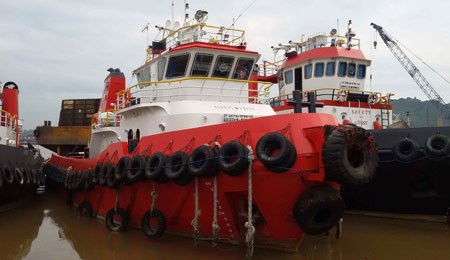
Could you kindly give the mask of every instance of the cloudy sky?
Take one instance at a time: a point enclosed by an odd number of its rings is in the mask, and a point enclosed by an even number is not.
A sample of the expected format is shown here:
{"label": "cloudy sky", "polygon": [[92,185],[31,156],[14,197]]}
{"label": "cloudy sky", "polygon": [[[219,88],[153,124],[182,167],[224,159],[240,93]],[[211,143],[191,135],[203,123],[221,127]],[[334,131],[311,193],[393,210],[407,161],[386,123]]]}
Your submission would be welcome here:
{"label": "cloudy sky", "polygon": [[[20,116],[24,121],[24,129],[32,129],[49,119],[57,126],[62,99],[99,98],[103,89],[103,83],[109,67],[120,68],[125,74],[129,85],[132,70],[143,63],[148,35],[140,30],[150,22],[149,41],[155,39],[157,32],[153,25],[163,25],[166,20],[171,19],[171,0],[76,0],[22,0],[12,1],[0,0],[0,82],[15,81],[20,87]],[[320,32],[327,32],[336,27],[343,33],[350,18],[353,23],[352,27],[361,41],[362,48],[368,58],[372,59],[371,71],[374,80],[366,85],[376,91],[397,93],[395,97],[416,97],[426,101],[426,97],[378,37],[378,47],[374,50],[372,46],[376,35],[369,23],[374,22],[382,26],[393,36],[446,78],[450,80],[450,19],[449,14],[450,2],[446,0],[398,0],[358,1],[340,0],[303,1],[295,0],[274,1],[262,0],[243,0],[212,1],[189,0],[191,18],[197,9],[209,11],[208,24],[230,26],[234,18],[239,18],[235,26],[245,30],[249,49],[259,51],[265,60],[273,60],[270,46],[290,41],[299,41],[302,34],[307,36]],[[411,55],[407,53],[446,102],[450,102],[450,86]],[[175,18],[182,20],[184,9],[182,0],[175,0]]]}

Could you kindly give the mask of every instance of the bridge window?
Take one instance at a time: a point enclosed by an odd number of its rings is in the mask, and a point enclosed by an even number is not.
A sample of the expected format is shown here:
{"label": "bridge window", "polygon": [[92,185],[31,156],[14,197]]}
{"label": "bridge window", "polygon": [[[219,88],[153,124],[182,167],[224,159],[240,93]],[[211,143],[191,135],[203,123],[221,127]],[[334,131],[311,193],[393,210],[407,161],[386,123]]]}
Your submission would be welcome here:
{"label": "bridge window", "polygon": [[190,54],[184,54],[180,55],[172,56],[169,58],[168,67],[166,73],[166,78],[181,77],[185,75],[189,59]]}
{"label": "bridge window", "polygon": [[151,81],[151,71],[150,66],[147,66],[140,71],[136,73],[137,79],[139,83],[143,82],[147,82]]}
{"label": "bridge window", "polygon": [[322,62],[320,63],[316,63],[315,66],[314,73],[314,77],[323,77],[324,73],[324,63]]}
{"label": "bridge window", "polygon": [[200,76],[204,77],[208,76],[210,68],[212,63],[213,57],[213,55],[209,54],[197,54],[195,57],[191,74],[193,76]]}
{"label": "bridge window", "polygon": [[327,62],[326,67],[326,76],[334,76],[335,72],[335,70],[336,62]]}
{"label": "bridge window", "polygon": [[164,71],[166,62],[166,58],[161,58],[163,59],[159,60],[157,65],[158,69],[158,81],[164,80],[163,79]]}
{"label": "bridge window", "polygon": [[228,56],[218,56],[216,61],[213,73],[213,77],[226,78],[228,78],[231,70],[232,65],[234,61],[234,57]]}
{"label": "bridge window", "polygon": [[291,70],[287,71],[284,74],[285,80],[285,84],[289,84],[293,83],[293,71]]}
{"label": "bridge window", "polygon": [[356,64],[354,63],[349,63],[348,66],[348,76],[351,77],[355,77],[356,71]]}
{"label": "bridge window", "polygon": [[239,58],[233,75],[233,79],[237,79],[246,80],[248,79],[253,67],[254,60],[253,59],[243,58]]}
{"label": "bridge window", "polygon": [[357,78],[361,79],[365,78],[366,74],[366,65],[362,64],[360,64],[358,65],[357,74]]}
{"label": "bridge window", "polygon": [[311,78],[312,76],[312,64],[309,64],[305,66],[305,73],[304,78],[307,79]]}
{"label": "bridge window", "polygon": [[339,62],[338,71],[338,76],[343,77],[345,77],[347,73],[347,62]]}

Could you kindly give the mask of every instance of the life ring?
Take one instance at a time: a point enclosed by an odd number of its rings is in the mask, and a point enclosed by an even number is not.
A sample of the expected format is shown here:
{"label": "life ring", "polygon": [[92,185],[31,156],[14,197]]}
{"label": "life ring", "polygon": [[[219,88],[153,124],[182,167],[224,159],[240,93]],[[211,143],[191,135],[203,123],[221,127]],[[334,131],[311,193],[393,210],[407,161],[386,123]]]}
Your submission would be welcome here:
{"label": "life ring", "polygon": [[189,157],[188,164],[188,170],[191,175],[199,177],[212,177],[216,176],[219,169],[219,166],[217,162],[217,157],[213,149],[208,145],[201,145],[194,150]]}
{"label": "life ring", "polygon": [[145,157],[138,155],[133,157],[129,164],[129,168],[126,172],[127,179],[130,184],[141,180],[144,179],[145,165],[146,162]]}
{"label": "life ring", "polygon": [[93,217],[93,210],[92,206],[89,201],[85,200],[84,200],[77,206],[76,211],[77,215],[82,216]]}
{"label": "life ring", "polygon": [[[141,227],[145,235],[151,238],[157,238],[161,237],[164,233],[165,232],[167,223],[164,215],[161,211],[157,209],[153,209],[153,211],[149,210],[143,215],[141,223]],[[151,224],[153,218],[156,219],[156,227],[152,227]]]}
{"label": "life ring", "polygon": [[13,184],[14,182],[14,171],[10,165],[8,164],[2,166],[2,170],[4,182],[7,184]]}
{"label": "life ring", "polygon": [[348,91],[347,91],[343,89],[339,89],[339,90],[336,95],[337,96],[337,100],[341,102],[343,102],[347,100],[348,96]]}
{"label": "life ring", "polygon": [[427,139],[425,146],[425,153],[426,155],[430,160],[439,161],[446,158],[450,153],[450,139],[446,135],[440,134],[434,134]]}
{"label": "life ring", "polygon": [[402,162],[409,162],[415,159],[419,156],[420,151],[418,143],[411,139],[406,137],[395,144],[392,148],[392,155],[395,160]]}
{"label": "life ring", "polygon": [[238,141],[233,140],[228,142],[221,147],[219,151],[219,165],[222,170],[226,173],[231,176],[237,176],[243,173],[247,168],[249,163],[247,158],[249,152],[247,148],[242,143]]}
{"label": "life ring", "polygon": [[307,234],[312,235],[316,235],[324,233],[330,230],[333,226],[337,225],[344,212],[345,206],[345,202],[336,190],[326,185],[322,185],[318,186],[313,186],[300,195],[293,208],[293,216],[300,228]]}
{"label": "life ring", "polygon": [[107,170],[105,178],[106,182],[106,185],[111,188],[115,189],[119,187],[120,181],[115,177],[117,176],[116,171],[116,167],[110,163],[108,163],[104,165],[110,165]]}
{"label": "life ring", "polygon": [[182,151],[178,151],[169,156],[166,163],[165,174],[168,178],[172,180],[177,184],[181,186],[186,185],[193,180],[194,176],[188,173],[187,166],[188,161],[189,157],[188,154]]}
{"label": "life ring", "polygon": [[335,127],[326,138],[322,150],[322,158],[324,166],[326,180],[335,181],[341,184],[350,184],[359,185],[367,183],[372,179],[376,171],[378,159],[375,150],[374,140],[370,133],[360,127],[353,125],[346,125]]}
{"label": "life ring", "polygon": [[367,102],[371,105],[372,105],[376,104],[380,102],[380,97],[378,93],[373,93],[369,95],[368,98]]}
{"label": "life ring", "polygon": [[155,181],[159,183],[164,183],[168,181],[169,180],[165,174],[164,175],[164,170],[166,163],[167,159],[166,155],[160,152],[156,152],[148,158],[147,158],[144,169],[144,175],[146,179],[154,180]]}
{"label": "life ring", "polygon": [[[286,171],[295,162],[296,152],[295,148],[289,140],[283,135],[275,132],[272,132],[265,135],[259,139],[256,145],[256,154],[258,158],[266,167],[279,168],[280,165],[286,166],[285,168],[279,170]],[[294,161],[292,161],[292,154],[294,154]]]}
{"label": "life ring", "polygon": [[116,166],[115,178],[117,182],[127,184],[129,184],[127,178],[127,172],[130,167],[130,166],[132,159],[128,157],[125,156],[120,158]]}
{"label": "life ring", "polygon": [[[112,231],[121,232],[125,230],[128,225],[129,220],[129,216],[127,212],[123,209],[119,207],[115,208],[113,208],[108,211],[106,216],[105,218],[105,222],[109,230]],[[116,215],[120,216],[120,220],[115,220]]]}
{"label": "life ring", "polygon": [[91,191],[93,190],[95,185],[94,186],[93,177],[93,171],[88,169],[89,170],[87,170],[83,172],[84,182],[84,190],[87,191]]}

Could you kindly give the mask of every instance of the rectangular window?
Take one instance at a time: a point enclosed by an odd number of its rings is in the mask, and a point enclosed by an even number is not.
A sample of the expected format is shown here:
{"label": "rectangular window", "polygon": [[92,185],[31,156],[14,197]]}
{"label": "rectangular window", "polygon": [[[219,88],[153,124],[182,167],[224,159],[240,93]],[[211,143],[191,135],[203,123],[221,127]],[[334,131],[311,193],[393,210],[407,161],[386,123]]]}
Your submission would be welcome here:
{"label": "rectangular window", "polygon": [[197,54],[195,57],[191,74],[191,76],[199,76],[204,77],[208,76],[210,68],[212,63],[213,57],[213,55],[209,54]]}
{"label": "rectangular window", "polygon": [[159,60],[157,65],[158,69],[158,79],[159,81],[163,80],[164,71],[166,62],[166,58],[161,58],[163,59]]}
{"label": "rectangular window", "polygon": [[366,65],[362,64],[359,64],[358,67],[357,74],[357,78],[362,79],[366,77]]}
{"label": "rectangular window", "polygon": [[338,76],[343,77],[345,77],[347,73],[347,62],[339,62],[338,72]]}
{"label": "rectangular window", "polygon": [[150,66],[147,66],[140,71],[136,73],[137,79],[139,83],[143,82],[147,82],[151,81],[151,71]]}
{"label": "rectangular window", "polygon": [[334,76],[335,74],[335,70],[336,62],[327,62],[326,67],[326,76]]}
{"label": "rectangular window", "polygon": [[312,64],[309,64],[305,66],[305,71],[304,78],[307,79],[311,78],[312,76]]}
{"label": "rectangular window", "polygon": [[233,75],[233,79],[247,80],[248,79],[253,67],[254,60],[253,59],[245,58],[239,58],[234,72]]}
{"label": "rectangular window", "polygon": [[324,73],[324,63],[322,62],[320,63],[316,63],[315,66],[314,73],[314,77],[323,77]]}
{"label": "rectangular window", "polygon": [[355,77],[356,71],[356,64],[354,63],[349,63],[348,66],[348,76],[351,77]]}
{"label": "rectangular window", "polygon": [[291,70],[287,71],[284,74],[285,80],[285,84],[289,84],[293,83],[293,71]]}
{"label": "rectangular window", "polygon": [[213,73],[213,77],[226,78],[228,78],[234,61],[234,57],[228,56],[218,56],[216,61]]}
{"label": "rectangular window", "polygon": [[181,55],[177,55],[169,57],[169,60],[167,69],[166,74],[166,78],[181,77],[185,75],[189,59],[190,54],[183,54]]}

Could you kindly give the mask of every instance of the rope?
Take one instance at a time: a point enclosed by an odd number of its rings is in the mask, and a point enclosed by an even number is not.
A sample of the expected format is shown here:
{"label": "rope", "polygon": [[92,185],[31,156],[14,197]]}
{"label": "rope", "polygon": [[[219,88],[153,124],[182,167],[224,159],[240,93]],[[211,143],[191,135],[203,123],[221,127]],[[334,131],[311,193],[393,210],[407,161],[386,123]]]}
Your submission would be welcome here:
{"label": "rope", "polygon": [[193,225],[194,231],[194,235],[193,233],[195,247],[196,246],[197,246],[199,242],[199,228],[198,221],[201,211],[200,213],[199,206],[198,185],[198,177],[195,177],[195,194],[194,192],[195,208],[194,218],[191,222],[192,227]]}
{"label": "rope", "polygon": [[119,208],[119,189],[116,190],[116,194],[115,203],[114,210],[115,214],[117,211],[118,206]]}
{"label": "rope", "polygon": [[220,228],[218,224],[217,217],[217,201],[218,203],[217,196],[217,174],[214,178],[213,187],[213,218],[212,227],[213,235],[212,246],[215,247],[217,246],[217,242],[219,235]]}
{"label": "rope", "polygon": [[151,192],[152,202],[150,210],[151,212],[151,216],[153,216],[153,211],[156,205],[156,199],[158,195],[158,192],[156,190],[156,183],[157,182],[153,181],[153,191]]}
{"label": "rope", "polygon": [[254,242],[255,227],[253,226],[252,205],[253,200],[252,195],[252,167],[253,161],[255,158],[253,152],[253,151],[250,145],[247,146],[247,147],[249,151],[248,156],[249,165],[248,172],[248,218],[246,224],[245,222],[245,226],[247,229],[246,237],[247,249],[247,257],[250,258],[253,256]]}

